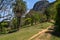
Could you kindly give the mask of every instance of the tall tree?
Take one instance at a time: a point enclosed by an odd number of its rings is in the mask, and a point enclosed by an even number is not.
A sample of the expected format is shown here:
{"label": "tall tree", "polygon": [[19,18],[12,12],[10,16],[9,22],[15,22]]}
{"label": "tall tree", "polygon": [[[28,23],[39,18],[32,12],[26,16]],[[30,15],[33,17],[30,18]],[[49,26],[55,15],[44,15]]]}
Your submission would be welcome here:
{"label": "tall tree", "polygon": [[25,13],[26,9],[26,5],[24,1],[22,0],[16,0],[16,4],[15,4],[13,9],[14,13],[17,18],[18,23],[17,21],[18,24],[17,27],[18,25],[18,29],[20,25],[21,27],[21,16]]}

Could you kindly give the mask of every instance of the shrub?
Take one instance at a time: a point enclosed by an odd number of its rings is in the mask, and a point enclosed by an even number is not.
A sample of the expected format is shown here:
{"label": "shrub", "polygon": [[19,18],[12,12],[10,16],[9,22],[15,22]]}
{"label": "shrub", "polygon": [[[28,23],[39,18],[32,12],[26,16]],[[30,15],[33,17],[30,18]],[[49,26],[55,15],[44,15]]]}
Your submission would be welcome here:
{"label": "shrub", "polygon": [[55,25],[57,25],[56,30],[56,31],[60,31],[60,4],[59,4],[56,6],[57,12],[55,20]]}
{"label": "shrub", "polygon": [[1,34],[5,34],[9,32],[7,31],[8,23],[6,22],[2,22],[0,25],[0,30],[1,28],[0,32]]}
{"label": "shrub", "polygon": [[25,25],[26,25],[30,24],[32,19],[30,18],[26,18],[25,21]]}

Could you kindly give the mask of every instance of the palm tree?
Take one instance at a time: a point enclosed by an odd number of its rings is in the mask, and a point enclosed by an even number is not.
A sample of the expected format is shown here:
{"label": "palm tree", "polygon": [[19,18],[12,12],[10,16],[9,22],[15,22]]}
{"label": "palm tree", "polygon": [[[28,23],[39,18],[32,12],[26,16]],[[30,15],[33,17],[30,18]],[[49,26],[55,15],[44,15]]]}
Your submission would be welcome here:
{"label": "palm tree", "polygon": [[21,26],[21,16],[25,13],[26,9],[26,2],[25,2],[22,0],[16,0],[16,4],[14,6],[13,10],[15,14],[16,18],[17,16],[17,22],[18,20],[17,24],[19,25],[17,25],[19,29],[19,26]]}

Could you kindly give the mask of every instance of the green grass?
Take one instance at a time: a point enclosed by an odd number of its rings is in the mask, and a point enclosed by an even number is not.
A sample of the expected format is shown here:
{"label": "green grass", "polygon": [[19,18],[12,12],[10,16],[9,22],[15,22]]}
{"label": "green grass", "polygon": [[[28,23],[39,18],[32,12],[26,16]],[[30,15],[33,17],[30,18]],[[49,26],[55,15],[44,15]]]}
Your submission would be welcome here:
{"label": "green grass", "polygon": [[54,36],[52,34],[51,39],[52,40],[60,40],[60,37]]}
{"label": "green grass", "polygon": [[46,23],[43,23],[32,26],[24,28],[22,28],[17,32],[9,34],[3,35],[0,36],[0,40],[27,40],[32,36],[40,31],[42,30],[40,29],[45,29],[46,28],[50,25],[52,25],[52,23],[44,22]]}

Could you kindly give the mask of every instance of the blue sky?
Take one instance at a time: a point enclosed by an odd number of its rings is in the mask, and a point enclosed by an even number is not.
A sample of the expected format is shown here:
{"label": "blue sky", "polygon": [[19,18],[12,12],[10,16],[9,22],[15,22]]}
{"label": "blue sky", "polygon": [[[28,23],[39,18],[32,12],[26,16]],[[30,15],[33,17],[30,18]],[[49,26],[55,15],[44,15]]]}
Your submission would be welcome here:
{"label": "blue sky", "polygon": [[[28,10],[33,8],[34,4],[38,1],[40,0],[23,0],[26,1]],[[54,0],[49,0],[49,2],[52,2],[56,0]]]}

